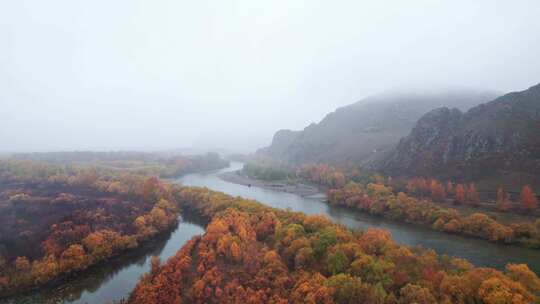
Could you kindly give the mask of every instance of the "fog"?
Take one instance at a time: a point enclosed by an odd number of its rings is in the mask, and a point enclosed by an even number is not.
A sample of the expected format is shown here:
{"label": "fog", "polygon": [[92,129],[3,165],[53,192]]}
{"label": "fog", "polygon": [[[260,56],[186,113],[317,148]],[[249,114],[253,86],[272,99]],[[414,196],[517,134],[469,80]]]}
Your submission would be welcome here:
{"label": "fog", "polygon": [[283,128],[300,129],[338,107],[352,103],[366,96],[400,88],[430,88],[465,87],[502,91],[522,90],[540,81],[540,5],[539,1],[312,1],[159,1],[5,0],[0,4],[0,151],[103,150],[144,150],[190,148],[222,148],[245,152],[268,144],[275,130]]}

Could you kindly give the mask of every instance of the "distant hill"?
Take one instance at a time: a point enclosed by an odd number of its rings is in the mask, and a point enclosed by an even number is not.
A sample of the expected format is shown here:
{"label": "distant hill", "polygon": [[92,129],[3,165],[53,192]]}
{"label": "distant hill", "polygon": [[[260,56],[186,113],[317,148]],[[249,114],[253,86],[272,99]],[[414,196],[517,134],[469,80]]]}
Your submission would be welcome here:
{"label": "distant hill", "polygon": [[464,113],[457,109],[441,108],[433,110],[422,117],[411,131],[379,166],[385,173],[394,175],[415,176],[435,176],[447,179],[482,181],[493,186],[504,185],[515,188],[524,184],[540,185],[540,83],[524,91],[507,94],[487,103],[475,107]]}
{"label": "distant hill", "polygon": [[430,110],[443,106],[451,106],[466,110],[471,107],[495,98],[498,94],[491,92],[483,92],[468,90],[447,90],[443,92],[425,92],[421,93],[399,92],[387,93],[366,98],[356,103],[340,108],[329,114],[319,124],[311,124],[302,131],[280,130],[274,135],[271,145],[256,152],[256,157],[263,158],[268,158],[293,165],[305,163],[320,162],[334,164],[343,164],[351,162],[359,164],[364,164],[381,158],[398,143],[401,138],[407,135],[420,117]]}

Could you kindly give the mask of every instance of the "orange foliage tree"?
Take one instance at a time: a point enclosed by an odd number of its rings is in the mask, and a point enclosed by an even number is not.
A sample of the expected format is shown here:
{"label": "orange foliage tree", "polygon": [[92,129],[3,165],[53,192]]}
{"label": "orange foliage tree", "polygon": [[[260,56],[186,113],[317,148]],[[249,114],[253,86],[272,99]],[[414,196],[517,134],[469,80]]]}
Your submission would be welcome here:
{"label": "orange foliage tree", "polygon": [[441,183],[434,179],[433,178],[430,182],[430,189],[432,200],[443,201],[446,199],[446,192],[445,188]]}
{"label": "orange foliage tree", "polygon": [[480,199],[479,200],[479,195],[473,182],[468,187],[467,191],[466,192],[466,197],[468,202],[473,205],[477,205],[479,203]]}
{"label": "orange foliage tree", "polygon": [[455,189],[455,202],[459,204],[463,204],[466,200],[466,192],[465,188],[462,184],[458,184]]}
{"label": "orange foliage tree", "polygon": [[536,195],[528,185],[527,185],[522,188],[521,195],[521,205],[524,210],[531,211],[535,210],[538,206],[538,201]]}

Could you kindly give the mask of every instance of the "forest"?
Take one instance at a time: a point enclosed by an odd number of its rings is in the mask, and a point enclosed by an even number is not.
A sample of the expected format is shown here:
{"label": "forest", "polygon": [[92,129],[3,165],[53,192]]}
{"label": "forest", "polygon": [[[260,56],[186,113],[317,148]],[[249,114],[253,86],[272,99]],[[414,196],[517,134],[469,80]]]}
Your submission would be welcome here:
{"label": "forest", "polygon": [[464,260],[436,254],[433,250],[401,246],[395,243],[388,232],[378,229],[354,231],[333,223],[324,216],[299,213],[267,207],[255,201],[230,196],[204,188],[185,187],[174,193],[181,207],[195,211],[209,221],[205,233],[192,239],[167,261],[153,260],[151,272],[143,276],[127,302],[132,303],[421,303],[484,303],[488,304],[511,303],[536,303],[540,289],[540,280],[525,264],[508,264],[504,271],[487,268],[477,268]]}
{"label": "forest", "polygon": [[[376,174],[367,176],[356,169],[343,170],[329,165],[304,165],[296,169],[296,175],[302,179],[319,185],[327,190],[326,196],[329,204],[344,206],[376,216],[381,216],[394,220],[417,224],[429,227],[433,229],[451,233],[476,237],[495,242],[518,244],[533,248],[540,248],[540,220],[523,222],[503,223],[501,219],[481,212],[482,209],[495,209],[498,214],[512,213],[527,214],[535,214],[538,210],[538,197],[529,186],[525,185],[519,195],[519,203],[511,201],[509,194],[501,188],[497,190],[495,203],[488,203],[482,202],[474,183],[462,184],[423,178],[395,179]],[[477,210],[467,215],[461,213],[457,208],[464,205]],[[447,206],[450,201],[455,208]]]}
{"label": "forest", "polygon": [[[465,260],[435,253],[432,249],[402,246],[396,243],[387,231],[379,229],[353,230],[334,223],[323,215],[311,215],[267,207],[256,201],[231,196],[205,188],[189,187],[169,183],[151,175],[107,167],[12,159],[0,162],[0,221],[5,224],[0,227],[0,297],[58,283],[134,248],[175,226],[181,212],[194,213],[207,223],[205,233],[190,240],[168,261],[153,258],[150,272],[143,276],[129,297],[121,302],[134,303],[486,303],[536,303],[540,290],[540,278],[524,264],[507,264],[504,271],[476,267]],[[328,165],[298,167],[294,177],[317,183],[328,189],[329,204],[343,205],[376,215],[431,227],[438,230],[484,238],[496,242],[525,244],[534,247],[540,242],[540,224],[505,225],[481,213],[465,216],[436,202],[447,195],[457,201],[461,194],[457,188],[464,187],[464,204],[476,197],[470,194],[474,187],[457,185],[455,191],[447,193],[447,186],[436,180],[413,179],[398,183],[382,176],[371,176],[367,184],[360,182],[364,177],[356,170],[344,171]],[[535,195],[530,189],[524,191],[522,206]],[[499,195],[501,199],[509,197],[502,191]],[[406,191],[396,193],[394,187]]]}
{"label": "forest", "polygon": [[156,175],[165,178],[173,178],[190,173],[214,170],[224,168],[230,163],[222,158],[217,153],[209,152],[205,154],[189,155],[183,155],[178,153],[154,152],[133,152],[127,151],[105,152],[82,151],[80,152],[54,152],[32,153],[17,153],[12,155],[9,159],[18,160],[27,160],[48,163],[58,165],[79,165],[99,167],[110,169],[129,171],[131,173],[143,175]]}
{"label": "forest", "polygon": [[180,213],[175,200],[172,186],[161,181],[155,176],[135,174],[129,171],[108,169],[97,166],[56,165],[26,160],[0,161],[0,244],[0,297],[48,284],[57,283],[67,277],[122,253],[127,250],[136,248],[143,242],[175,227]]}

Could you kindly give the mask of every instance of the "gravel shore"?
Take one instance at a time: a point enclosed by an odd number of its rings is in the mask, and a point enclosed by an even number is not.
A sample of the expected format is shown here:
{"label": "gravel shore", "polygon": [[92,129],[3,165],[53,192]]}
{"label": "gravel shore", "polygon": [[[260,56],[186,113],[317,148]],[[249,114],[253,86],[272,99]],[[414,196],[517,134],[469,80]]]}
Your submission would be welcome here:
{"label": "gravel shore", "polygon": [[325,200],[326,198],[325,194],[320,191],[317,187],[300,183],[292,183],[285,181],[265,181],[261,180],[253,179],[241,173],[241,171],[236,171],[232,172],[226,172],[219,175],[220,178],[226,181],[247,186],[253,186],[271,190],[285,192],[295,194],[303,197],[307,197],[316,199]]}

